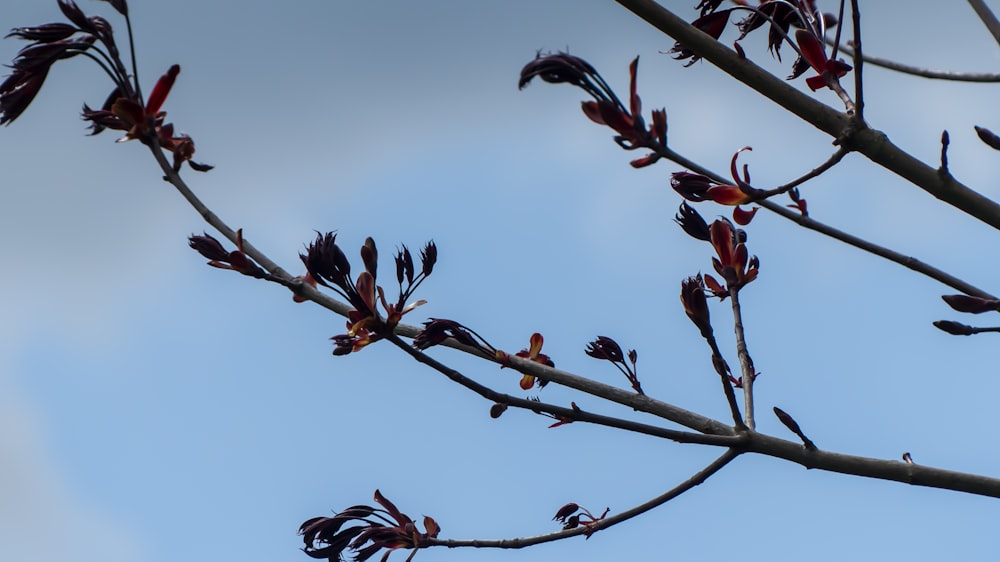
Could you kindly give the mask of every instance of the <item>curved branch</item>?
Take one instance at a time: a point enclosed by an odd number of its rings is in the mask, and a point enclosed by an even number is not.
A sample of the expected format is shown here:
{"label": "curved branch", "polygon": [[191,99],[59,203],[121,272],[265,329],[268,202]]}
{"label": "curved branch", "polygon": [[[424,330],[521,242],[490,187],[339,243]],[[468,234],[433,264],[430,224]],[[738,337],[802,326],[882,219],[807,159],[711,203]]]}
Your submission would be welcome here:
{"label": "curved branch", "polygon": [[517,549],[585,534],[589,535],[630,519],[655,508],[677,497],[705,481],[738,456],[740,452],[734,449],[730,449],[703,469],[665,493],[630,509],[583,526],[548,534],[522,538],[487,540],[428,539],[426,545],[431,546],[491,548]]}
{"label": "curved branch", "polygon": [[[294,277],[274,262],[265,254],[257,249],[244,237],[243,242],[243,250],[252,260],[265,269],[268,273],[298,294],[346,318],[353,308],[306,284]],[[237,243],[236,231],[231,228],[200,200],[181,177],[173,168],[159,145],[158,140],[153,138],[149,147],[164,174],[164,180],[170,183],[201,216],[209,225],[233,243]],[[413,327],[414,333],[419,329]]]}
{"label": "curved branch", "polygon": [[[976,72],[961,72],[919,67],[867,54],[863,54],[862,59],[865,63],[902,73],[923,78],[962,82],[993,83],[1000,82],[1000,73]],[[838,47],[847,55],[854,56],[854,52],[849,43]]]}
{"label": "curved branch", "polygon": [[[830,169],[840,162],[850,151],[841,146],[825,161],[820,165],[799,177],[775,188],[767,190],[760,194],[761,200],[786,193],[792,189],[808,181],[817,177]],[[858,110],[860,111],[862,105],[858,104]]]}

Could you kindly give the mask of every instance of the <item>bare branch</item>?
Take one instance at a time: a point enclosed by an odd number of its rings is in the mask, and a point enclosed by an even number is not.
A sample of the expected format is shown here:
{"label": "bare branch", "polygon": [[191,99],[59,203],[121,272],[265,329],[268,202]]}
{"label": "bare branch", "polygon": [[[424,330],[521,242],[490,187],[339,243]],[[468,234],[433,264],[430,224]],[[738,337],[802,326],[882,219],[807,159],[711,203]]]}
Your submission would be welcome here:
{"label": "bare branch", "polygon": [[739,301],[739,287],[730,283],[729,293],[733,315],[733,321],[736,340],[737,354],[741,369],[741,384],[744,395],[744,422],[751,431],[755,429],[753,386],[756,373],[746,345],[741,309]]}
{"label": "bare branch", "polygon": [[[873,56],[865,53],[861,58],[864,62],[870,64],[890,70],[923,78],[961,82],[992,83],[1000,82],[1000,73],[990,73],[960,72],[937,69],[930,69],[906,64],[884,58]],[[839,47],[844,52],[852,57],[856,54],[848,43]]]}
{"label": "bare branch", "polygon": [[750,434],[747,452],[754,452],[791,461],[810,469],[817,469],[870,478],[895,481],[917,486],[938,488],[984,496],[1000,498],[1000,479],[907,463],[847,455],[819,450],[810,450],[801,444],[754,432]]}
{"label": "bare branch", "polygon": [[1000,22],[983,0],[968,0],[969,5],[973,8],[977,15],[990,32],[996,42],[1000,45]]}
{"label": "bare branch", "polygon": [[839,147],[829,158],[817,167],[787,183],[769,190],[765,190],[761,195],[761,199],[766,199],[774,196],[783,194],[808,181],[817,177],[830,169],[840,162],[849,152],[845,147]]}
{"label": "bare branch", "polygon": [[731,447],[738,446],[742,441],[742,436],[707,435],[673,430],[591,413],[579,409],[559,407],[541,402],[519,398],[498,392],[467,377],[408,344],[395,334],[389,334],[385,338],[394,344],[420,363],[427,365],[464,387],[491,401],[531,411],[543,411],[554,415],[559,418],[596,424],[672,440],[678,442]]}
{"label": "bare branch", "polygon": [[[860,14],[859,5],[857,0],[851,0],[852,10],[852,23],[855,51],[853,54],[856,109],[855,118],[859,123],[863,123],[864,119],[863,75],[864,65],[864,59],[862,47],[861,21]],[[839,44],[841,24],[838,28],[838,34],[835,40]],[[842,17],[844,4],[842,0],[841,5],[841,21],[843,21]],[[836,52],[836,45],[834,49]]]}
{"label": "bare branch", "polygon": [[517,549],[585,534],[588,535],[626,521],[653,509],[679,496],[704,482],[738,456],[740,452],[734,449],[730,449],[703,469],[665,493],[639,505],[615,515],[575,528],[548,534],[522,538],[487,540],[432,539],[427,542],[428,546],[491,548]]}
{"label": "bare branch", "polygon": [[[986,298],[997,298],[988,292],[920,260],[866,240],[821,222],[768,200],[756,202],[760,206],[798,224],[798,225],[825,235],[859,249],[893,262],[938,281],[963,293]],[[693,171],[723,183],[728,180],[667,147],[662,147],[658,150],[662,157]]]}

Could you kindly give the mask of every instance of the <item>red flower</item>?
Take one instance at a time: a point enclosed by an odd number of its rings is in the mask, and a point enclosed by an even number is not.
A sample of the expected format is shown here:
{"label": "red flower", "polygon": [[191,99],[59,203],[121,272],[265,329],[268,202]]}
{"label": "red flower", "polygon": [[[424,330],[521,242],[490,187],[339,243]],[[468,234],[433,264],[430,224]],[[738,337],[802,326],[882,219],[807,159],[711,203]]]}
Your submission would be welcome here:
{"label": "red flower", "polygon": [[[373,500],[383,508],[364,505],[353,506],[330,517],[316,517],[304,522],[298,531],[305,543],[304,553],[315,559],[344,560],[344,551],[354,551],[353,559],[360,561],[366,560],[382,549],[387,549],[381,560],[386,561],[392,550],[403,548],[416,550],[424,546],[429,538],[437,538],[441,528],[432,517],[423,516],[424,533],[419,532],[415,521],[403,513],[376,489]],[[359,523],[359,526],[348,526],[352,523]]]}
{"label": "red flower", "polygon": [[[637,78],[638,56],[629,66],[630,78],[629,104],[627,108],[596,70],[584,60],[566,53],[544,55],[540,54],[522,69],[518,88],[524,88],[535,76],[549,83],[567,83],[577,86],[589,94],[594,100],[582,102],[582,109],[586,116],[596,123],[610,127],[618,133],[614,139],[623,149],[632,150],[643,147],[665,146],[667,129],[666,114],[664,109],[652,111],[652,124],[647,128],[642,115],[641,100],[637,92]],[[635,168],[647,166],[660,159],[655,152],[631,161]]]}
{"label": "red flower", "polygon": [[206,233],[200,236],[196,235],[189,236],[189,246],[200,253],[204,257],[210,260],[208,265],[222,269],[232,270],[252,277],[259,278],[265,277],[266,273],[249,258],[243,251],[243,245],[242,228],[237,233],[237,249],[231,252],[227,251],[218,240]]}
{"label": "red flower", "polygon": [[[555,367],[554,362],[547,355],[540,353],[545,339],[540,333],[534,333],[530,338],[530,345],[528,349],[523,349],[514,355],[523,358],[551,367]],[[519,384],[522,389],[529,390],[535,385],[536,379],[533,375],[524,374]],[[502,351],[497,351],[496,355],[502,363],[507,355]],[[539,381],[538,386],[543,387],[547,383],[544,381]]]}
{"label": "red flower", "polygon": [[689,201],[697,202],[710,200],[720,204],[736,207],[733,214],[735,221],[739,224],[744,225],[749,224],[757,209],[743,210],[739,206],[756,200],[763,196],[763,191],[751,187],[748,169],[745,165],[741,179],[737,166],[737,160],[740,152],[752,150],[752,147],[744,147],[737,151],[731,159],[731,173],[733,180],[733,184],[720,184],[708,177],[703,175],[684,171],[671,174],[671,186],[676,192]]}
{"label": "red flower", "polygon": [[179,65],[174,64],[167,71],[157,82],[144,107],[136,100],[125,98],[118,98],[111,107],[111,111],[125,123],[129,128],[124,140],[128,140],[144,138],[161,125],[166,112],[161,113],[160,110],[168,95],[180,71]]}
{"label": "red flower", "polygon": [[827,56],[820,38],[816,37],[812,32],[804,29],[800,29],[795,32],[796,40],[803,57],[819,75],[806,78],[806,84],[814,91],[827,86],[827,79],[837,80],[853,68],[840,60],[830,60]]}
{"label": "red flower", "polygon": [[594,530],[592,526],[606,517],[610,510],[609,507],[605,509],[601,516],[596,517],[587,509],[571,502],[561,507],[553,518],[553,520],[557,521],[562,525],[564,530],[572,529],[582,525],[585,527],[585,534],[588,539],[593,534]]}
{"label": "red flower", "polygon": [[705,291],[705,285],[702,277],[700,274],[694,277],[690,277],[682,281],[682,287],[680,298],[686,313],[689,318],[698,328],[703,337],[709,338],[713,332],[710,320],[710,316]]}
{"label": "red flower", "polygon": [[[711,227],[711,242],[717,254],[717,258],[712,259],[714,268],[723,278],[730,289],[738,289],[753,281],[758,275],[759,262],[756,256],[749,257],[747,247],[741,239],[741,231],[736,230],[728,221],[722,219],[714,221]],[[715,287],[709,287],[714,291]],[[707,276],[704,281],[708,282]]]}
{"label": "red flower", "polygon": [[336,233],[330,232],[325,234],[317,233],[317,237],[300,256],[311,280],[317,284],[335,291],[354,307],[347,322],[347,333],[331,338],[336,344],[335,355],[341,355],[353,352],[381,338],[378,332],[393,329],[407,313],[427,302],[423,300],[409,302],[415,290],[432,272],[437,259],[436,245],[429,241],[420,252],[421,268],[417,272],[412,255],[405,245],[395,255],[396,279],[399,285],[399,295],[396,301],[391,303],[387,300],[384,288],[376,283],[378,253],[373,239],[367,238],[360,252],[365,269],[353,281],[350,261],[336,242]]}
{"label": "red flower", "polygon": [[[104,72],[111,76],[114,88],[100,109],[94,110],[84,104],[83,118],[89,122],[93,134],[97,134],[108,128],[127,131],[122,140],[138,139],[151,145],[157,138],[162,149],[172,152],[175,171],[186,161],[194,170],[207,171],[213,167],[190,160],[195,152],[193,140],[186,135],[174,135],[172,125],[162,122],[166,114],[160,110],[180,70],[175,64],[159,79],[147,101],[142,101],[139,85],[129,67],[122,59],[111,24],[100,16],[88,16],[71,0],[58,0],[59,7],[70,23],[53,23],[32,27],[16,28],[8,35],[35,42],[20,51],[12,64],[13,71],[0,86],[0,124],[7,124],[18,118],[35,98],[55,62],[82,54],[98,62]],[[125,0],[105,0],[128,21],[128,8]]]}
{"label": "red flower", "polygon": [[[732,9],[709,13],[698,18],[690,24],[718,41],[727,24]],[[668,52],[670,54],[675,54],[675,60],[691,59],[684,66],[691,66],[702,57],[678,41]]]}
{"label": "red flower", "polygon": [[592,342],[588,343],[585,353],[593,358],[608,361],[614,365],[627,379],[638,394],[644,394],[637,376],[637,352],[633,349],[628,351],[626,356],[619,344],[611,338],[604,336],[599,336]]}

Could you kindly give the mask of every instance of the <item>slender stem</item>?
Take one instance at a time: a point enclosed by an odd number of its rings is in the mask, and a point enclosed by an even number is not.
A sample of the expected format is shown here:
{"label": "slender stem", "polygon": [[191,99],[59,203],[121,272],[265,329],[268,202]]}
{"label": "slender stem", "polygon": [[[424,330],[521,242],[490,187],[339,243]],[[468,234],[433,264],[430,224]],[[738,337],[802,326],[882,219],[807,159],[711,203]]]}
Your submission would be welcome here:
{"label": "slender stem", "polygon": [[[857,0],[851,0],[852,8],[852,22],[855,51],[853,55],[856,108],[855,118],[859,124],[863,122],[864,99],[863,94],[863,65],[864,59],[862,46],[861,20],[859,6]],[[836,41],[839,43],[839,33]],[[843,9],[843,2],[840,7]]]}
{"label": "slender stem", "polygon": [[733,313],[737,353],[740,364],[742,377],[742,386],[744,394],[744,423],[751,431],[755,429],[753,391],[753,386],[755,375],[754,367],[747,348],[739,301],[739,287],[731,286],[729,292]]}
{"label": "slender stem", "polygon": [[926,263],[916,258],[876,244],[854,235],[845,232],[820,222],[771,201],[761,201],[759,205],[810,230],[824,234],[849,245],[903,266],[916,272],[924,275],[965,294],[992,299],[997,298],[990,293],[963,280]]}
{"label": "slender stem", "polygon": [[824,71],[822,75],[826,81],[826,85],[838,96],[845,107],[845,114],[853,119],[856,117],[856,106],[850,95],[846,91],[840,83],[838,77],[829,71]]}
{"label": "slender stem", "polygon": [[126,21],[129,45],[130,56],[132,68],[132,74],[136,95],[141,101],[143,97],[137,68],[137,61],[135,51],[135,45],[130,16],[127,10],[124,16]]}
{"label": "slender stem", "polygon": [[[835,60],[838,55],[838,47],[842,33],[843,27],[842,23],[844,20],[845,0],[840,0],[837,19],[838,23],[833,42],[833,47],[829,58]],[[823,30],[825,36],[825,26]]]}
{"label": "slender stem", "polygon": [[996,333],[1000,332],[1000,327],[979,327],[967,326],[967,331],[960,335],[970,335],[982,333],[988,333],[992,332]]}
{"label": "slender stem", "polygon": [[839,147],[828,159],[814,169],[791,181],[772,189],[763,191],[760,195],[760,199],[765,199],[786,193],[792,189],[820,175],[833,167],[841,161],[849,152],[845,147]]}
{"label": "slender stem", "polygon": [[110,61],[105,53],[99,49],[94,48],[90,49],[97,52],[103,56],[104,60],[101,58],[88,51],[81,51],[78,53],[88,58],[89,58],[101,67],[101,68],[112,80],[121,92],[126,93],[127,91],[123,86],[119,78],[105,63],[105,61],[111,62]]}
{"label": "slender stem", "polygon": [[742,436],[730,436],[708,435],[679,431],[592,413],[576,408],[566,408],[552,405],[537,401],[514,397],[494,390],[468,377],[408,344],[396,334],[388,334],[384,338],[417,361],[432,368],[456,383],[491,401],[531,411],[549,413],[559,418],[596,424],[672,440],[677,442],[732,447],[737,446],[741,442]]}
{"label": "slender stem", "polygon": [[968,0],[968,2],[992,35],[997,43],[1000,44],[1000,22],[983,0]]}
{"label": "slender stem", "polygon": [[[992,299],[998,298],[988,292],[933,266],[927,264],[918,259],[884,247],[821,222],[768,200],[756,202],[760,206],[807,229],[814,231],[864,251],[908,268],[968,295]],[[659,147],[657,150],[663,158],[674,162],[683,167],[708,177],[719,183],[727,183],[727,179],[676,152],[668,147]]]}
{"label": "slender stem", "polygon": [[[962,82],[993,83],[1000,82],[1000,73],[976,72],[960,72],[919,67],[898,62],[864,53],[859,59],[867,63],[890,70],[923,78]],[[840,49],[845,53],[853,57],[855,51],[848,45],[841,45]]]}
{"label": "slender stem", "polygon": [[738,456],[741,452],[736,449],[729,449],[710,464],[681,483],[662,494],[630,509],[587,525],[548,534],[521,538],[489,540],[428,539],[425,545],[432,546],[490,548],[517,549],[599,531],[628,520],[651,510],[679,496],[704,482]]}
{"label": "slender stem", "polygon": [[723,356],[713,333],[709,333],[704,336],[712,352],[712,358],[713,366],[720,378],[723,389],[735,426],[738,431],[742,431],[748,429],[743,420],[735,395],[732,384],[728,377],[729,371],[729,367]]}

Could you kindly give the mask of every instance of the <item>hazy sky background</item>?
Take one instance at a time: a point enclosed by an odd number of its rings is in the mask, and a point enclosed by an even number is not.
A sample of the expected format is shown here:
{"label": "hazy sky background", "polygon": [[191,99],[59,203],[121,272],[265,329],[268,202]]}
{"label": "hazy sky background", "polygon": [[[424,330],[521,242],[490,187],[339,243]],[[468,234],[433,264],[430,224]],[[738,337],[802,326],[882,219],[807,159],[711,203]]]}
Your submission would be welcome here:
{"label": "hazy sky background", "polygon": [[[329,337],[344,332],[343,320],[309,304],[295,304],[282,288],[207,267],[185,239],[207,227],[161,177],[144,146],[113,143],[115,132],[86,138],[79,107],[100,104],[112,86],[93,63],[81,58],[57,64],[34,106],[0,135],[4,183],[0,227],[5,274],[0,280],[0,560],[134,562],[307,560],[295,531],[303,520],[369,501],[376,487],[411,516],[432,515],[447,538],[505,538],[554,532],[553,513],[566,502],[619,512],[665,491],[721,453],[580,424],[547,430],[550,420],[517,410],[490,420],[489,404],[382,344],[348,357],[332,357]],[[758,187],[776,186],[814,167],[832,152],[829,139],[704,63],[687,68],[663,54],[674,42],[610,1],[570,0],[485,2],[175,0],[131,5],[144,90],[174,62],[183,68],[165,109],[215,171],[184,176],[217,213],[290,271],[302,272],[297,255],[317,231],[335,230],[352,258],[367,235],[375,237],[385,259],[396,245],[436,240],[441,258],[419,295],[430,302],[406,319],[454,318],[513,353],[537,330],[558,366],[626,388],[618,371],[583,354],[587,341],[604,334],[639,352],[639,375],[648,394],[722,420],[728,416],[706,348],[677,301],[681,278],[710,269],[711,248],[684,235],[671,220],[680,201],[667,184],[673,163],[634,171],[608,131],[580,113],[581,91],[537,82],[519,93],[518,72],[539,51],[567,49],[589,60],[622,95],[627,91],[627,64],[640,54],[639,86],[646,110],[666,106],[671,147],[720,172],[739,147]],[[952,290],[761,212],[749,228],[749,249],[761,258],[761,277],[744,291],[744,317],[758,378],[759,430],[793,439],[768,411],[778,404],[824,449],[892,460],[909,450],[918,463],[997,476],[994,335],[954,339],[930,326],[941,317],[988,325],[950,311],[938,297]],[[775,460],[745,456],[682,498],[600,534],[520,551],[429,550],[417,560],[781,560],[993,560],[1000,504],[995,500],[811,471]],[[994,232],[853,154],[839,168],[802,188],[814,217],[918,257],[993,292],[999,291]],[[951,131],[951,172],[992,199],[1000,198],[1000,155],[975,138],[973,124],[1000,130],[996,85],[929,82],[867,67],[867,118],[912,155],[936,163],[941,130]],[[1000,51],[966,3],[863,2],[865,47],[873,54],[927,67],[1000,72]],[[63,20],[54,0],[8,0],[0,11],[0,28]],[[432,353],[504,392],[518,393],[517,375],[442,349]],[[628,417],[626,410],[549,386],[542,399]],[[749,57],[784,77],[791,61],[772,63],[762,30],[742,43]],[[727,305],[714,307],[712,320],[734,365]],[[125,27],[106,3],[83,0],[80,7]],[[22,42],[0,41],[0,59],[10,61]],[[666,3],[692,19],[695,0]],[[729,210],[702,205],[705,217]],[[833,93],[814,94],[836,106]]]}

